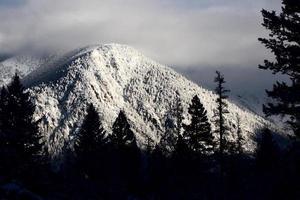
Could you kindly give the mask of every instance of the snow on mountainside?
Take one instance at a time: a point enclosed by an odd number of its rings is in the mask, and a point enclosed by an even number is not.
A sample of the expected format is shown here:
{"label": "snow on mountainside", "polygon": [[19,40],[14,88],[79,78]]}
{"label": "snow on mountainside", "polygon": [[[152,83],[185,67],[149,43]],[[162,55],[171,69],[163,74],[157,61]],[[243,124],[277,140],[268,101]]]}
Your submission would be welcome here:
{"label": "snow on mountainside", "polygon": [[[161,65],[144,56],[133,48],[121,45],[112,44],[85,48],[68,54],[47,67],[39,68],[24,79],[24,83],[28,86],[36,106],[36,119],[42,119],[41,129],[45,134],[51,152],[55,154],[60,152],[64,144],[70,140],[80,125],[85,113],[86,108],[89,103],[93,103],[99,112],[105,128],[109,131],[119,111],[124,110],[127,115],[141,147],[146,143],[146,138],[150,138],[157,143],[164,132],[165,115],[170,109],[170,105],[174,103],[177,90],[183,103],[185,115],[187,114],[187,108],[193,96],[198,95],[208,112],[208,117],[212,121],[213,111],[216,107],[215,101],[216,95],[212,92],[200,87],[169,68]],[[262,118],[232,103],[229,103],[229,112],[226,121],[235,133],[237,114],[241,117],[243,133],[249,138],[246,148],[250,150],[254,149],[252,137],[258,129],[268,122]],[[236,136],[232,135],[232,139]]]}
{"label": "snow on mountainside", "polygon": [[21,77],[23,77],[27,75],[36,69],[48,62],[54,58],[54,56],[48,56],[50,55],[44,56],[36,56],[25,54],[24,55],[20,55],[12,57],[5,59],[1,62],[0,63],[0,86],[6,84],[8,84],[11,80],[12,76],[17,72]]}

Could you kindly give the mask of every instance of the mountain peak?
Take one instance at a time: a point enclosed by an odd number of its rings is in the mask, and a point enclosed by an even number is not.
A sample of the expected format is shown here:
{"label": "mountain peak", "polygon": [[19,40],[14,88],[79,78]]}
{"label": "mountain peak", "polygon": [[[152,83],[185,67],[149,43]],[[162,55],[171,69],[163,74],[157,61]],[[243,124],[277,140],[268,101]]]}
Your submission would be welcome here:
{"label": "mountain peak", "polygon": [[[176,98],[180,98],[184,107],[185,123],[189,123],[188,106],[193,96],[197,94],[206,109],[209,120],[213,123],[213,117],[216,106],[216,95],[212,92],[203,88],[188,80],[173,70],[148,58],[133,48],[125,45],[115,44],[106,44],[104,45],[95,45],[75,50],[44,64],[28,75],[23,79],[29,91],[36,106],[35,117],[42,120],[40,127],[45,136],[49,149],[54,155],[60,152],[66,142],[70,142],[78,130],[85,115],[86,106],[92,102],[99,113],[104,126],[109,132],[114,121],[121,109],[125,112],[141,147],[150,139],[157,144],[165,131],[165,120]],[[241,126],[244,136],[249,139],[245,147],[249,151],[253,150],[255,144],[252,138],[256,131],[269,122],[247,110],[228,101],[230,113],[226,117],[226,122],[232,130],[230,138],[234,139],[237,126],[237,114],[241,119]]]}
{"label": "mountain peak", "polygon": [[[166,116],[178,95],[184,106],[185,123],[188,123],[187,109],[192,97],[197,94],[206,109],[211,123],[213,119],[213,113],[216,107],[215,101],[216,97],[214,93],[196,85],[171,69],[156,62],[146,57],[136,50],[126,45],[112,44],[95,45],[79,49],[67,54],[46,67],[37,70],[25,78],[37,108],[36,119],[43,118],[42,130],[47,133],[47,142],[51,150],[55,153],[59,152],[65,142],[71,140],[78,129],[85,114],[86,107],[89,103],[93,103],[99,112],[105,128],[110,132],[112,124],[120,110],[124,110],[140,145],[145,144],[147,139],[152,139],[154,143],[158,142],[164,133]],[[229,102],[229,113],[226,119],[234,134],[236,127],[236,116],[239,115],[243,120],[242,128],[245,136],[250,138],[258,129],[268,122],[262,118],[234,104]],[[246,148],[250,150],[254,145],[253,140],[249,140]],[[230,136],[233,140],[235,135]]]}

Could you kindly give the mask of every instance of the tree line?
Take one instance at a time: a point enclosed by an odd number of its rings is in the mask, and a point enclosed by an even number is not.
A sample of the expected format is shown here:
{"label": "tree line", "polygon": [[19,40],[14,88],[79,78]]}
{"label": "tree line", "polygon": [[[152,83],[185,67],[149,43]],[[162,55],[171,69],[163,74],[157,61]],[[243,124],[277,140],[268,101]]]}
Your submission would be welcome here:
{"label": "tree line", "polygon": [[[246,154],[243,150],[244,141],[239,116],[237,121],[236,142],[228,141],[226,136],[230,133],[225,121],[225,116],[228,112],[226,101],[228,90],[224,88],[224,77],[218,71],[215,78],[217,99],[217,108],[214,115],[215,131],[213,131],[207,116],[207,112],[197,94],[193,97],[187,111],[191,121],[187,124],[183,123],[183,107],[179,97],[176,99],[171,118],[166,117],[165,128],[165,133],[156,145],[150,138],[147,148],[140,149],[124,111],[120,111],[113,124],[111,134],[104,130],[100,117],[93,104],[89,104],[80,129],[76,134],[72,143],[64,149],[64,162],[57,172],[51,166],[51,160],[47,153],[43,140],[42,133],[39,133],[38,125],[39,121],[33,122],[34,107],[30,100],[29,95],[24,89],[17,74],[9,85],[1,89],[0,104],[0,135],[1,139],[0,154],[0,184],[15,183],[46,198],[77,199],[87,198],[96,199],[121,199],[125,198],[148,199],[218,199],[222,198],[237,199],[251,194],[249,190],[238,192],[251,186],[255,191],[260,177],[272,172],[275,177],[265,180],[269,185],[271,180],[278,180],[279,162],[282,158],[280,150],[273,137],[273,133],[268,129],[262,130],[262,137],[258,142],[258,147],[254,156]],[[6,191],[4,187],[2,195],[16,196],[21,195],[17,192]],[[23,194],[33,198],[31,192]],[[245,171],[253,173],[245,175]],[[272,195],[265,191],[267,195]]]}

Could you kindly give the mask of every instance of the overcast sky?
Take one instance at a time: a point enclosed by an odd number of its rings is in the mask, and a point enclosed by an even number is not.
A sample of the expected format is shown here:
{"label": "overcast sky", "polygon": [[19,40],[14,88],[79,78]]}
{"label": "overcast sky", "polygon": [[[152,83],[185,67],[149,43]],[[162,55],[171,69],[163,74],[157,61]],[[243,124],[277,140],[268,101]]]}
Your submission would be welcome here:
{"label": "overcast sky", "polygon": [[270,55],[256,39],[261,36],[265,36],[266,32],[261,25],[262,19],[260,12],[262,8],[272,10],[280,8],[280,0],[0,0],[0,52],[10,52],[22,49],[45,49],[60,49],[69,50],[91,44],[116,43],[127,44],[136,48],[148,56],[164,64],[180,67],[227,66],[236,66],[243,67],[256,66]]}

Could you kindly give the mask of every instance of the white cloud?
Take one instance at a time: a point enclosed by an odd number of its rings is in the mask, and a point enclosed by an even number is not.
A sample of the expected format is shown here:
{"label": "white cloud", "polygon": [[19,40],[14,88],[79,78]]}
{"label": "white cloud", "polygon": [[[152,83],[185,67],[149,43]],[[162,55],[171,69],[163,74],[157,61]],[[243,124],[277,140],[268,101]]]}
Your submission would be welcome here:
{"label": "white cloud", "polygon": [[189,0],[185,1],[159,0],[76,0],[28,0],[24,5],[0,7],[0,16],[1,20],[0,29],[0,50],[13,51],[22,48],[56,48],[71,49],[95,43],[124,43],[135,47],[154,59],[166,64],[178,66],[201,66],[214,65],[225,66],[234,65],[242,66],[257,65],[269,54],[257,40],[258,36],[264,36],[265,32],[260,24],[262,19],[259,11],[263,8],[276,9],[280,4],[280,0],[243,1],[233,0],[209,0],[201,1]]}

